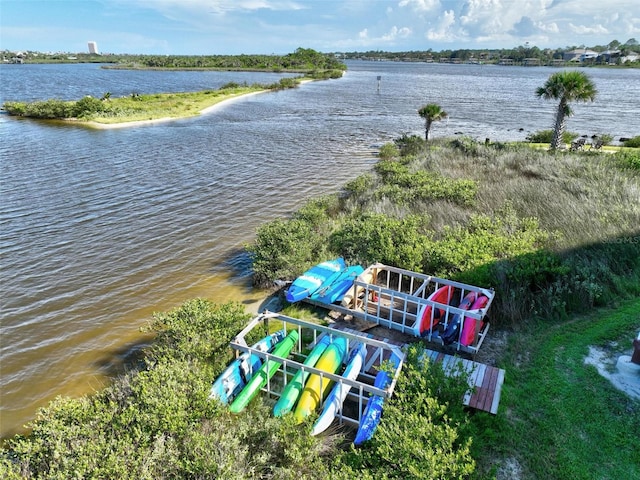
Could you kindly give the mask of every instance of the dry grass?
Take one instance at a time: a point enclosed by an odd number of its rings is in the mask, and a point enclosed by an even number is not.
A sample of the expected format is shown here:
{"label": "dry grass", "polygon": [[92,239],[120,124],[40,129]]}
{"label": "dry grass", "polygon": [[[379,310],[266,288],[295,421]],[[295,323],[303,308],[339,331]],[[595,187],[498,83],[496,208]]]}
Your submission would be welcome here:
{"label": "dry grass", "polygon": [[[455,178],[474,178],[478,183],[477,210],[490,214],[509,201],[521,216],[538,218],[543,229],[562,232],[561,246],[571,247],[628,234],[640,226],[640,182],[638,176],[622,171],[613,164],[609,155],[605,153],[565,153],[554,155],[523,146],[502,150],[477,146],[475,155],[460,155],[456,152],[445,149],[428,156],[424,161],[443,175]],[[448,209],[438,209],[438,216],[450,222],[452,218],[464,218],[459,208],[453,207]]]}

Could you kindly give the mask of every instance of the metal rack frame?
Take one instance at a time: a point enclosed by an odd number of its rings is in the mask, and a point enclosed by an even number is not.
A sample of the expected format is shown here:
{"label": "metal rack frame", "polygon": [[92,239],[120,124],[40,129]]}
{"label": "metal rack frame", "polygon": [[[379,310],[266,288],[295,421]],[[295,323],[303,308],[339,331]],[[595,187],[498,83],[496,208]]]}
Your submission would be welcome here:
{"label": "metal rack frame", "polygon": [[[419,334],[420,313],[428,306],[444,311],[444,317],[440,321],[444,328],[448,326],[454,315],[459,314],[467,318],[471,318],[480,324],[482,328],[477,328],[475,338],[471,345],[463,345],[460,341],[462,327],[459,331],[458,338],[451,346],[457,351],[476,355],[490,327],[485,317],[494,297],[494,290],[436,277],[382,264],[376,263],[367,268],[361,276],[354,281],[355,292],[359,292],[348,306],[340,304],[326,304],[306,298],[304,301],[313,305],[329,309],[394,330],[421,338],[427,342],[444,346],[444,342],[430,330],[424,337]],[[484,308],[475,310],[467,310],[428,300],[429,295],[439,288],[448,285],[454,287],[461,301],[470,291],[487,296],[488,302]],[[372,274],[372,284],[361,280],[368,274]]]}
{"label": "metal rack frame", "polygon": [[[275,360],[282,364],[276,375],[268,381],[263,391],[276,398],[280,398],[279,384],[283,388],[299,369],[314,374],[318,374],[323,379],[352,387],[347,399],[353,402],[357,407],[357,416],[350,416],[341,408],[336,418],[342,423],[347,423],[358,426],[370,395],[378,395],[387,398],[391,397],[404,362],[405,354],[399,346],[358,334],[335,329],[316,324],[273,312],[265,311],[250,320],[246,327],[230,341],[230,345],[236,352],[237,357],[243,352],[248,352],[257,355],[266,360]],[[303,364],[306,356],[303,352],[312,347],[322,334],[345,337],[347,340],[348,351],[352,342],[361,342],[367,346],[368,353],[365,365],[357,380],[349,380],[338,374],[329,373]],[[255,349],[248,344],[245,338],[254,328],[264,325],[268,331],[272,331],[271,322],[282,322],[283,327],[289,332],[292,328],[298,328],[299,338],[293,352],[289,358],[279,358],[267,352],[263,352]],[[381,389],[373,386],[374,375],[369,373],[376,365],[380,365],[392,355],[396,355],[399,360],[397,365],[393,370],[392,380],[386,389]],[[313,333],[313,339],[309,344],[304,344],[302,332],[306,329]],[[290,358],[292,356],[300,360]]]}

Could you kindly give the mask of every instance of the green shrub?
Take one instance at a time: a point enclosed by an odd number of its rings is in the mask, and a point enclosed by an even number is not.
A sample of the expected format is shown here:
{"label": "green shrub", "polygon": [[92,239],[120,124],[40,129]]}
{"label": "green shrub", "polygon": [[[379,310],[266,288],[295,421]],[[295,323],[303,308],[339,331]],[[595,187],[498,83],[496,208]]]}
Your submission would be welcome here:
{"label": "green shrub", "polygon": [[407,205],[416,202],[444,199],[464,205],[472,204],[477,192],[477,184],[472,180],[447,178],[437,173],[420,169],[414,172],[410,171],[408,166],[398,162],[380,160],[374,168],[382,181],[383,185],[376,190],[375,197],[379,199],[386,198],[398,204]]}
{"label": "green shrub", "polygon": [[152,362],[162,359],[199,359],[213,362],[218,353],[227,346],[229,337],[237,333],[247,321],[248,317],[242,305],[238,303],[215,304],[203,299],[193,299],[174,309],[164,313],[154,315],[152,322],[146,327],[146,331],[153,332],[156,336],[153,345],[147,353],[147,359]]}
{"label": "green shrub", "polygon": [[[554,130],[546,130],[538,131],[528,135],[525,140],[532,143],[551,143],[554,134]],[[565,131],[562,136],[562,142],[566,144],[570,143],[580,135],[577,133]]]}
{"label": "green shrub", "polygon": [[390,265],[394,265],[411,270],[420,268],[426,243],[426,237],[419,232],[425,222],[423,218],[416,216],[409,216],[402,219],[395,219],[382,214],[370,213],[348,220],[330,236],[330,247],[332,251],[339,252],[347,261],[363,265],[367,265],[378,261]]}
{"label": "green shrub", "polygon": [[[500,260],[536,251],[550,243],[553,236],[540,228],[536,218],[519,218],[509,205],[492,217],[480,214],[473,215],[467,226],[445,227],[442,236],[428,246],[422,271],[431,272],[439,276],[454,276],[463,277],[475,284],[484,285],[495,285],[495,279],[486,277],[486,271],[482,270],[483,275],[479,275],[478,268]],[[461,275],[461,272],[471,272]]]}
{"label": "green shrub", "polygon": [[403,157],[412,155],[416,155],[422,152],[426,147],[426,141],[421,137],[417,135],[410,135],[404,134],[400,137],[393,141]]}
{"label": "green shrub", "polygon": [[374,179],[372,175],[368,174],[364,174],[349,182],[343,187],[343,191],[347,197],[359,197],[364,195],[367,191],[371,189],[374,183]]}
{"label": "green shrub", "polygon": [[319,259],[325,256],[326,247],[323,237],[315,236],[313,226],[300,219],[287,220],[279,219],[262,226],[258,229],[255,242],[247,248],[252,258],[253,278],[254,284],[261,286],[271,286],[275,280],[293,280],[307,268],[318,263]]}
{"label": "green shrub", "polygon": [[624,147],[633,148],[640,148],[640,136],[636,136],[631,138],[624,141],[623,144]]}
{"label": "green shrub", "polygon": [[358,449],[351,449],[340,456],[335,468],[337,478],[436,479],[467,479],[475,470],[475,463],[470,452],[472,440],[466,432],[467,416],[463,413],[460,400],[466,389],[465,375],[447,377],[443,374],[441,366],[420,361],[424,349],[412,346],[392,397],[385,402],[383,417],[372,439]]}
{"label": "green shrub", "polygon": [[613,140],[613,136],[609,134],[604,133],[596,135],[597,139],[601,141],[603,145],[609,145]]}
{"label": "green shrub", "polygon": [[73,105],[72,114],[73,117],[82,118],[86,118],[98,113],[104,112],[108,110],[108,105],[104,102],[96,98],[90,96],[86,96],[78,101]]}
{"label": "green shrub", "polygon": [[27,104],[23,102],[14,102],[8,101],[3,104],[2,109],[6,111],[9,115],[16,116],[25,116]]}
{"label": "green shrub", "polygon": [[623,168],[627,169],[640,171],[640,151],[626,150],[620,150],[614,154],[614,161]]}
{"label": "green shrub", "polygon": [[380,149],[379,154],[379,158],[383,160],[392,160],[396,158],[400,155],[400,150],[396,144],[390,143],[385,143]]}
{"label": "green shrub", "polygon": [[54,99],[43,101],[37,101],[29,103],[17,102],[6,102],[4,105],[5,110],[11,115],[16,115],[34,118],[49,119],[56,119],[71,118],[73,115],[73,106],[75,102],[70,102]]}

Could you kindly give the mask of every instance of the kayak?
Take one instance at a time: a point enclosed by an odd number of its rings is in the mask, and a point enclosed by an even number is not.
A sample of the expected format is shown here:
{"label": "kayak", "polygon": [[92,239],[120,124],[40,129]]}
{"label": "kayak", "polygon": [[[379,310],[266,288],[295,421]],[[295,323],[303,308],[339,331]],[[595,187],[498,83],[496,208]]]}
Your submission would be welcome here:
{"label": "kayak", "polygon": [[[462,314],[458,313],[453,316],[453,317],[447,326],[445,330],[441,335],[442,340],[445,345],[449,345],[457,341],[460,331],[462,323]],[[475,292],[471,292],[466,295],[458,307],[463,310],[469,310],[477,298],[478,294]]]}
{"label": "kayak", "polygon": [[[263,359],[258,355],[248,352],[243,352],[240,356],[230,363],[228,367],[222,372],[214,382],[210,390],[209,398],[213,398],[217,399],[224,404],[229,404],[242,389],[260,367]],[[285,337],[285,331],[282,329],[272,334],[266,336],[251,347],[262,352],[268,352],[280,341]]]}
{"label": "kayak", "polygon": [[[418,336],[422,335],[430,331],[433,327],[439,323],[440,319],[444,316],[445,312],[443,309],[435,308],[430,304],[424,306],[421,316],[419,313],[418,317],[420,322]],[[434,292],[426,299],[430,301],[438,303],[448,305],[453,295],[454,287],[450,285],[445,285]]]}
{"label": "kayak", "polygon": [[[471,317],[465,317],[460,340],[461,345],[470,346],[475,340],[479,332],[483,325],[483,322],[477,320]],[[485,307],[488,302],[488,297],[480,294],[469,310],[478,310]]]}
{"label": "kayak", "polygon": [[313,293],[310,297],[312,299],[326,304],[330,304],[340,302],[343,298],[348,290],[352,287],[355,280],[364,271],[363,266],[358,265],[348,267],[340,273],[340,275],[329,285],[320,288]]}
{"label": "kayak", "polygon": [[[274,416],[278,417],[290,412],[293,408],[300,394],[304,387],[305,382],[310,373],[300,369],[284,388],[279,399],[276,403],[273,410]],[[331,341],[330,335],[324,335],[317,343],[305,360],[304,365],[313,367],[329,345]]]}
{"label": "kayak", "polygon": [[[266,385],[268,380],[275,374],[283,363],[276,360],[268,360],[262,365],[230,405],[230,411],[234,413],[238,413],[242,411],[261,389]],[[299,336],[297,330],[292,330],[285,338],[276,345],[272,353],[274,357],[286,358],[290,353],[297,342]]]}
{"label": "kayak", "polygon": [[[311,433],[314,436],[319,434],[326,430],[331,424],[341,409],[344,402],[352,386],[344,383],[336,383],[325,401],[322,412],[314,424]],[[347,365],[341,376],[346,379],[354,380],[358,377],[363,367],[367,351],[365,343],[355,342],[352,347]]]}
{"label": "kayak", "polygon": [[[308,379],[302,392],[298,400],[294,413],[296,421],[300,423],[308,416],[315,411],[316,407],[320,404],[333,382],[326,377],[322,377],[318,374],[311,374]],[[341,367],[344,359],[347,347],[347,340],[343,337],[335,337],[333,342],[329,345],[316,364],[314,368],[333,374]]]}
{"label": "kayak", "polygon": [[344,259],[338,258],[333,260],[325,261],[309,269],[302,275],[295,279],[285,293],[286,298],[290,303],[294,303],[308,297],[317,290],[332,283],[346,267]]}
{"label": "kayak", "polygon": [[[385,397],[377,395],[372,395],[369,399],[360,421],[354,444],[357,446],[372,438],[380,421]],[[378,372],[374,381],[374,386],[381,389],[385,389],[391,381],[392,377],[387,371],[382,370]],[[395,369],[398,366],[399,358],[393,353],[390,360]]]}

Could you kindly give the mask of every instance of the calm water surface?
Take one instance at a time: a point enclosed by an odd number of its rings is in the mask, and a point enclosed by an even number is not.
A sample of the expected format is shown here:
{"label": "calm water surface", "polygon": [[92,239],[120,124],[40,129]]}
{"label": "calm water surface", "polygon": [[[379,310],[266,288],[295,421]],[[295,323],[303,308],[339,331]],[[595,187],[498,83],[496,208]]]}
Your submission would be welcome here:
{"label": "calm water surface", "polygon": [[[134,347],[147,340],[139,331],[155,311],[164,311],[197,296],[219,301],[238,300],[255,310],[265,293],[250,289],[250,264],[241,247],[252,239],[258,226],[272,219],[287,216],[309,198],[337,191],[341,185],[372,168],[378,146],[404,133],[424,134],[417,108],[432,101],[441,105],[451,117],[433,127],[434,136],[468,135],[478,139],[512,140],[552,126],[555,104],[538,99],[533,93],[554,70],[537,68],[411,64],[384,62],[352,62],[343,79],[306,84],[294,90],[245,97],[197,118],[116,130],[97,130],[11,118],[0,114],[0,260],[1,274],[0,417],[2,437],[16,432],[56,395],[78,395],[101,389]],[[105,70],[96,65],[1,65],[0,100],[75,99],[90,95],[193,91],[219,87],[228,82],[273,83],[284,75],[217,72],[156,72]],[[595,103],[577,106],[567,128],[582,134],[610,133],[616,137],[640,135],[640,70],[598,70],[588,70],[600,92]]]}

